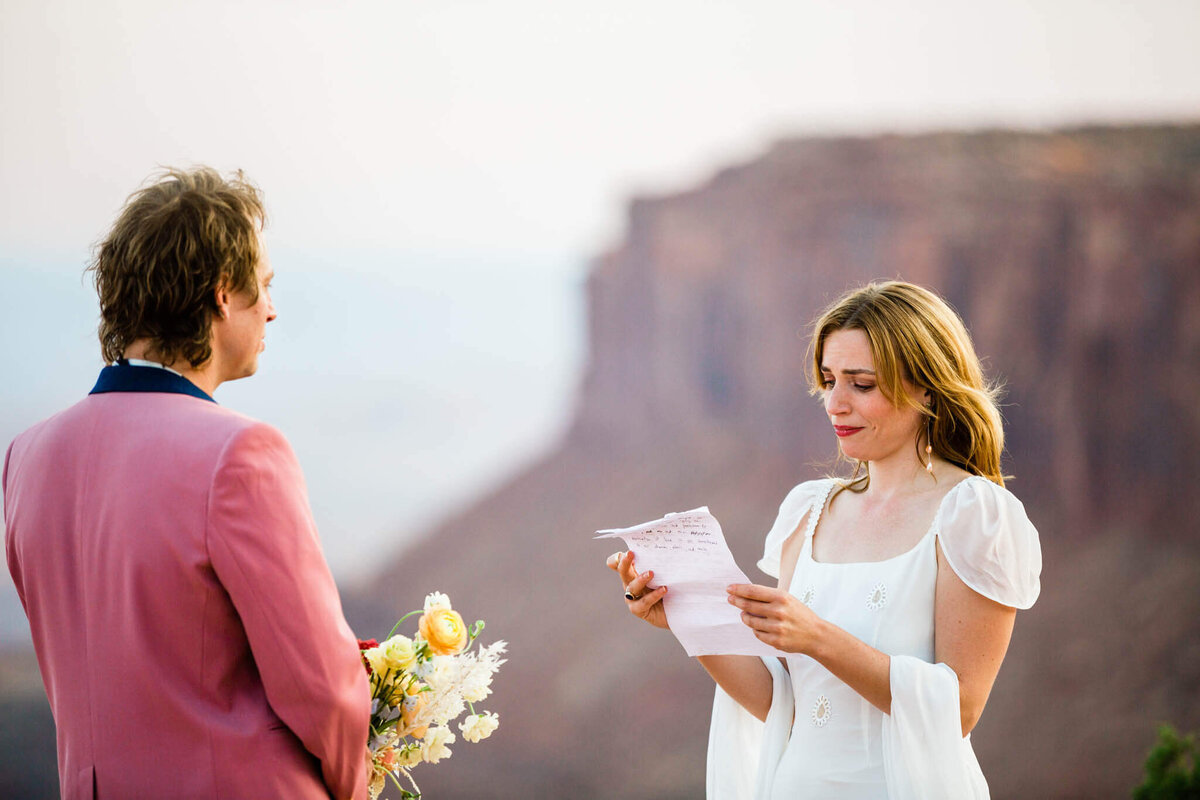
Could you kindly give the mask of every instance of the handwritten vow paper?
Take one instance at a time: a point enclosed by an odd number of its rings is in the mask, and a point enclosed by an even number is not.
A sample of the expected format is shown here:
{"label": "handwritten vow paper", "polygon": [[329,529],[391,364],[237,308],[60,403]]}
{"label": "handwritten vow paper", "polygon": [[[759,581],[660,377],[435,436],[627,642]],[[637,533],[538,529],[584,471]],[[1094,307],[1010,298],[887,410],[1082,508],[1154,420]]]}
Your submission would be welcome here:
{"label": "handwritten vow paper", "polygon": [[640,573],[652,569],[655,575],[650,587],[665,585],[669,588],[663,601],[669,627],[690,656],[729,654],[761,656],[782,656],[787,655],[758,640],[740,618],[740,610],[728,603],[726,586],[736,583],[752,583],[738,567],[727,545],[719,524],[705,506],[691,511],[669,514],[661,519],[622,529],[600,530],[595,538],[621,538],[635,555],[635,569]]}

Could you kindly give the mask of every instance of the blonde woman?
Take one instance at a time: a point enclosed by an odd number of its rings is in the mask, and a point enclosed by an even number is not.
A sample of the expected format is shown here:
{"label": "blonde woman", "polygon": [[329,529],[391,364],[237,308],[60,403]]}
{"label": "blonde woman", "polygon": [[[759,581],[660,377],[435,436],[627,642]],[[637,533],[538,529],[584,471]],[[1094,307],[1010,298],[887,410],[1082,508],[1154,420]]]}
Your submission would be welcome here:
{"label": "blonde woman", "polygon": [[[1001,419],[966,330],[958,316],[934,293],[910,283],[890,282],[867,285],[842,297],[823,313],[812,332],[812,391],[821,396],[842,455],[856,465],[850,478],[802,482],[787,495],[767,539],[760,569],[778,579],[777,586],[731,585],[728,598],[760,640],[790,654],[786,659],[710,655],[699,659],[718,686],[709,748],[708,791],[709,798],[836,798],[846,800],[986,798],[989,791],[969,743],[1004,658],[1018,609],[1028,609],[1038,597],[1041,560],[1038,536],[1018,500],[1005,488],[1000,463],[1004,440]],[[624,553],[608,560],[622,580],[630,612],[653,625],[668,627],[661,600],[669,588],[636,571],[634,553]]]}

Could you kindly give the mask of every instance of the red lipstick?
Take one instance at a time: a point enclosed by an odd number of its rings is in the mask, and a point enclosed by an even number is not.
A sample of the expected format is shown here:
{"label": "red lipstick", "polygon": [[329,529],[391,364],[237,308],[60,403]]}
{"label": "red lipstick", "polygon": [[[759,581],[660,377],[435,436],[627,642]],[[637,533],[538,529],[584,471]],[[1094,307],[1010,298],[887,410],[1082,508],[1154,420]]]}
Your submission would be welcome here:
{"label": "red lipstick", "polygon": [[862,430],[862,427],[843,426],[835,425],[834,428],[835,434],[839,437],[844,438],[852,435]]}

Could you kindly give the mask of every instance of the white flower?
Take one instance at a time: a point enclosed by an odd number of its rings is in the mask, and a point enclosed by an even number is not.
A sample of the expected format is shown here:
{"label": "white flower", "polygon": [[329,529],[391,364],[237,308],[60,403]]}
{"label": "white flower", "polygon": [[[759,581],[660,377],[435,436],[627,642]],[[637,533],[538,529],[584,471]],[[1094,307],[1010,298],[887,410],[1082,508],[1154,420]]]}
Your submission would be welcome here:
{"label": "white flower", "polygon": [[463,699],[471,703],[481,702],[489,696],[491,692],[490,686],[491,680],[491,673],[482,673],[472,670],[464,679],[462,690]]}
{"label": "white flower", "polygon": [[419,665],[417,672],[418,676],[436,691],[449,686],[457,681],[459,664],[454,656],[436,656]]}
{"label": "white flower", "polygon": [[439,725],[445,725],[462,714],[465,709],[465,701],[461,692],[455,688],[450,688],[438,693],[434,701],[431,716],[435,723]]}
{"label": "white flower", "polygon": [[447,727],[436,727],[429,730],[422,744],[421,756],[423,761],[430,763],[436,763],[442,759],[450,757],[452,753],[447,745],[455,742],[455,737]]}
{"label": "white flower", "polygon": [[460,725],[460,730],[465,740],[469,742],[475,743],[487,737],[499,727],[498,715],[494,713],[485,713],[468,716]]}
{"label": "white flower", "polygon": [[498,640],[490,645],[481,647],[478,652],[478,660],[487,662],[493,672],[501,665],[506,662],[506,659],[500,659],[499,656],[507,651],[507,642],[503,640]]}
{"label": "white flower", "polygon": [[481,649],[476,653],[462,656],[460,684],[464,699],[472,703],[480,702],[491,693],[490,685],[494,674],[505,661],[498,656],[506,649],[506,642],[500,641]]}
{"label": "white flower", "polygon": [[422,748],[420,744],[414,742],[403,747],[397,750],[397,765],[404,768],[410,768],[421,762],[422,758]]}
{"label": "white flower", "polygon": [[394,744],[397,738],[393,730],[389,730],[369,738],[368,749],[374,754]]}
{"label": "white flower", "polygon": [[369,792],[369,796],[371,800],[376,800],[386,787],[386,773],[382,772],[373,772],[371,776],[368,788]]}
{"label": "white flower", "polygon": [[451,609],[451,602],[447,595],[440,592],[432,592],[426,596],[424,603],[424,610],[426,613],[436,608],[440,608]]}

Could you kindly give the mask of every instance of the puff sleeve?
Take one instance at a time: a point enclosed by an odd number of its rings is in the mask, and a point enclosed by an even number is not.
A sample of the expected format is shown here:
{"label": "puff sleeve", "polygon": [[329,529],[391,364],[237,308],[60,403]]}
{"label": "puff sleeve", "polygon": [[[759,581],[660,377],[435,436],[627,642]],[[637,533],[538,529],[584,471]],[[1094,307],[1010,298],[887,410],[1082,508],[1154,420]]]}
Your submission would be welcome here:
{"label": "puff sleeve", "polygon": [[[825,479],[804,482],[796,486],[790,491],[781,504],[776,520],[766,537],[763,556],[756,565],[765,573],[778,579],[781,567],[780,559],[783,545],[806,514],[827,497],[832,484],[831,480]],[[809,528],[816,515],[810,514],[808,518]]]}
{"label": "puff sleeve", "polygon": [[1019,609],[1029,609],[1040,594],[1041,552],[1038,533],[1026,515],[1023,504],[1010,492],[985,478],[974,476],[963,481],[948,494],[939,511],[936,524],[945,560],[964,583],[979,594],[1001,604]]}

